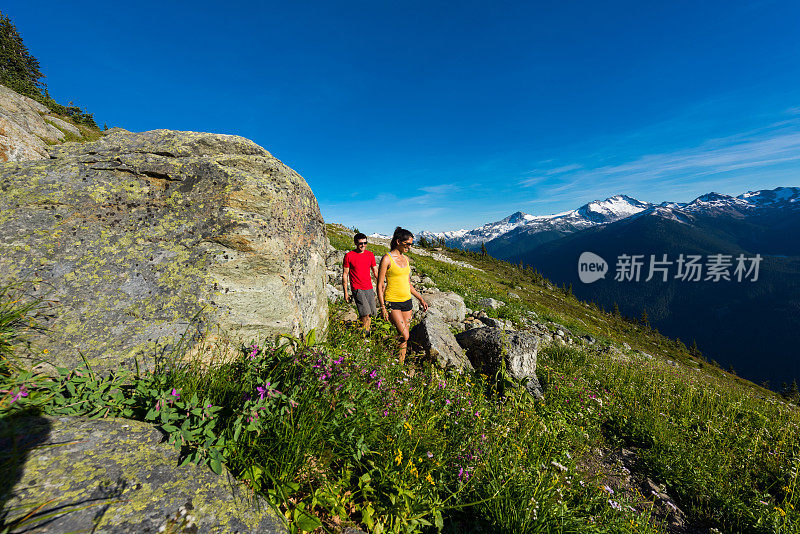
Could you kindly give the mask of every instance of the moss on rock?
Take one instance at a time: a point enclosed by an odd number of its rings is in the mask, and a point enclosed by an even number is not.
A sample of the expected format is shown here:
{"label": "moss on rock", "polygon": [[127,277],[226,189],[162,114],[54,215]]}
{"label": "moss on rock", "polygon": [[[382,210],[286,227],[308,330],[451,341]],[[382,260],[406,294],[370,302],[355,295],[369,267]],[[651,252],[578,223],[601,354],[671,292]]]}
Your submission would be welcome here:
{"label": "moss on rock", "polygon": [[48,336],[34,340],[30,357],[47,347],[58,366],[78,366],[81,353],[99,370],[131,365],[135,357],[149,367],[157,353],[163,352],[188,331],[195,338],[211,327],[243,341],[283,333],[298,335],[315,328],[323,336],[328,312],[323,285],[326,238],[317,202],[304,179],[253,142],[237,136],[159,130],[141,133],[118,131],[93,142],[52,147],[50,161],[0,164],[0,282],[36,281],[34,294],[53,304]]}
{"label": "moss on rock", "polygon": [[43,504],[26,527],[39,532],[98,532],[131,533],[156,532],[170,521],[174,526],[187,525],[191,514],[199,532],[283,533],[285,529],[268,504],[256,497],[226,473],[219,477],[207,468],[191,464],[178,467],[179,452],[162,442],[162,435],[148,424],[132,420],[112,419],[103,420],[72,417],[45,417],[29,415],[0,421],[1,513],[6,515],[5,523],[9,524]]}

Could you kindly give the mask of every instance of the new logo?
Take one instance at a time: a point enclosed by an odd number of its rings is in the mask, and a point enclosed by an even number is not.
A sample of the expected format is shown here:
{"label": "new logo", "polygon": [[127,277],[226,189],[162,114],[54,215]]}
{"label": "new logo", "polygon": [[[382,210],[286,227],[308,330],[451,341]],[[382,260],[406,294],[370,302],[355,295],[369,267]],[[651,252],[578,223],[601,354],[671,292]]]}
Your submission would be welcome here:
{"label": "new logo", "polygon": [[598,255],[591,252],[583,252],[580,256],[578,262],[578,274],[581,282],[588,284],[605,277],[608,271],[608,264],[603,258]]}

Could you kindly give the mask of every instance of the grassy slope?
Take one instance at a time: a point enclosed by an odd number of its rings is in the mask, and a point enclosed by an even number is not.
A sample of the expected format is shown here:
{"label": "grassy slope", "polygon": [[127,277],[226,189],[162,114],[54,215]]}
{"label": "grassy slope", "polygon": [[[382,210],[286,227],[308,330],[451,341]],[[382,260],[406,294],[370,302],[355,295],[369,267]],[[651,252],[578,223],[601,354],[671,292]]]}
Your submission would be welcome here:
{"label": "grassy slope", "polygon": [[[797,485],[800,462],[800,417],[797,406],[786,404],[769,393],[691,357],[681,345],[580,303],[536,276],[492,259],[453,253],[483,269],[479,272],[414,254],[416,271],[432,277],[440,289],[460,292],[471,306],[487,295],[509,302],[494,313],[522,324],[535,312],[538,322],[557,321],[578,334],[589,333],[601,341],[591,346],[555,346],[540,350],[538,372],[546,397],[539,403],[518,387],[497,378],[443,371],[413,356],[408,367],[396,364],[391,326],[378,318],[370,338],[334,319],[342,303],[334,304],[327,343],[288,351],[263,339],[243,348],[239,357],[212,368],[177,357],[152,375],[99,377],[81,370],[66,370],[56,379],[20,373],[5,364],[0,375],[0,423],[12,422],[16,411],[39,408],[54,414],[128,417],[147,420],[159,426],[191,461],[205,462],[218,471],[221,463],[279,508],[296,531],[323,528],[333,531],[352,522],[372,532],[415,532],[442,529],[446,532],[665,532],[672,500],[686,513],[688,523],[704,532],[798,532],[800,521]],[[636,458],[629,474],[664,486],[668,495],[655,502],[650,494],[635,484],[619,484],[598,467],[598,450],[604,459],[623,449]],[[330,242],[342,249],[350,247],[350,231],[329,225]],[[12,323],[18,315],[12,307],[0,310]],[[509,289],[520,295],[519,301],[507,297]]]}
{"label": "grassy slope", "polygon": [[[691,355],[685,346],[644,327],[606,313],[555,288],[532,273],[493,259],[450,249],[451,258],[469,262],[483,271],[459,268],[421,255],[412,256],[418,273],[432,277],[440,289],[460,293],[471,307],[482,297],[493,297],[509,303],[499,314],[518,321],[530,311],[537,313],[540,322],[551,320],[569,327],[576,334],[591,334],[603,344],[628,345],[632,348],[616,354],[583,348],[544,350],[538,369],[546,388],[547,404],[555,405],[581,420],[581,413],[569,396],[577,393],[579,403],[586,400],[577,391],[604,390],[604,413],[586,417],[587,439],[573,443],[570,448],[579,456],[595,445],[632,447],[638,451],[638,466],[656,481],[665,485],[696,524],[716,526],[726,531],[786,531],[798,528],[796,485],[799,454],[798,409],[763,388],[728,373]],[[350,232],[332,224],[328,232],[335,247],[348,249]],[[563,395],[564,384],[583,384],[583,389],[570,386],[570,395]],[[508,298],[508,290],[520,295],[520,300]],[[565,431],[574,426],[574,421],[565,423]],[[384,252],[383,247],[373,247],[374,252]]]}

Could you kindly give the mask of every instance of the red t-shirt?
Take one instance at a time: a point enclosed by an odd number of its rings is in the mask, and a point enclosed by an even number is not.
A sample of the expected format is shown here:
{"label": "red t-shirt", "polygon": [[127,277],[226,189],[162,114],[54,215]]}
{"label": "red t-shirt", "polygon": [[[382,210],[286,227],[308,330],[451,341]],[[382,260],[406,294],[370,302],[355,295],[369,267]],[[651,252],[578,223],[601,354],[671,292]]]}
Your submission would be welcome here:
{"label": "red t-shirt", "polygon": [[349,268],[349,277],[352,289],[367,290],[373,289],[371,274],[371,267],[376,266],[375,255],[366,249],[364,252],[359,253],[355,251],[350,251],[345,255],[343,263],[343,268]]}

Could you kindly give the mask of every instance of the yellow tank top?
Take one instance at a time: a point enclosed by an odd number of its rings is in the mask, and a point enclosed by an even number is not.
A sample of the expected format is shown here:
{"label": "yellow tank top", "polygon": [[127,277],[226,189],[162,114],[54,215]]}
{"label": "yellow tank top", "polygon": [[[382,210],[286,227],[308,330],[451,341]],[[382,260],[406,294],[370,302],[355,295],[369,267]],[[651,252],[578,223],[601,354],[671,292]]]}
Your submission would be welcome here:
{"label": "yellow tank top", "polygon": [[390,263],[386,273],[386,288],[384,294],[384,301],[389,302],[403,302],[411,299],[410,284],[410,263],[404,268],[400,268],[395,262],[393,257],[389,253],[390,259]]}

